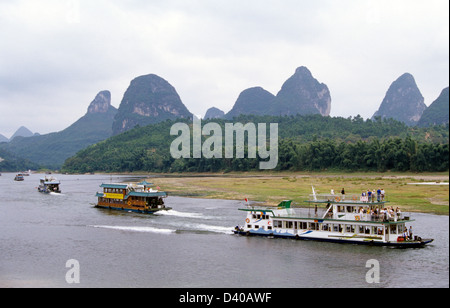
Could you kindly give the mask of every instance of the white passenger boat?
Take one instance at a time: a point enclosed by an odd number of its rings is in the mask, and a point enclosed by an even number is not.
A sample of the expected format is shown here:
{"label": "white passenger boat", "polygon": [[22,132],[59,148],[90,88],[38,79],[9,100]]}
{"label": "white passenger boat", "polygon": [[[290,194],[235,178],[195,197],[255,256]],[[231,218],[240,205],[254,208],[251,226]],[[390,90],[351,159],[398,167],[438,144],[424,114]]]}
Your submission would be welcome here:
{"label": "white passenger boat", "polygon": [[360,198],[355,195],[347,199],[333,195],[319,195],[313,194],[310,200],[306,201],[310,206],[306,208],[293,208],[291,199],[283,201],[276,207],[267,207],[256,205],[249,205],[239,210],[247,212],[244,226],[235,228],[234,233],[246,236],[265,236],[277,238],[286,238],[302,240],[306,240],[385,246],[408,247],[420,247],[430,243],[434,239],[424,239],[412,233],[412,228],[406,225],[414,221],[407,216],[397,211],[389,210],[386,206],[387,202],[385,198],[378,200],[368,200],[366,196]]}
{"label": "white passenger boat", "polygon": [[45,177],[40,179],[40,183],[38,187],[38,191],[42,193],[48,194],[51,193],[56,193],[60,194],[61,192],[59,185],[60,187],[60,181],[53,177],[49,176],[45,176]]}

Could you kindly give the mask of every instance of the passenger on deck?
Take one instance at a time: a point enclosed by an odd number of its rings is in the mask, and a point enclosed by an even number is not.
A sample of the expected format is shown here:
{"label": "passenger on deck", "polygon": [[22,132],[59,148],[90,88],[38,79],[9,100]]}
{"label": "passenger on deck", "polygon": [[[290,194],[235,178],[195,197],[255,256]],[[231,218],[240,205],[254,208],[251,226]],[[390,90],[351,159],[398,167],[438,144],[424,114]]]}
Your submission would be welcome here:
{"label": "passenger on deck", "polygon": [[401,212],[399,208],[397,206],[396,210],[396,214],[399,219],[401,216]]}
{"label": "passenger on deck", "polygon": [[406,227],[405,227],[404,231],[402,235],[405,240],[408,239],[408,231]]}

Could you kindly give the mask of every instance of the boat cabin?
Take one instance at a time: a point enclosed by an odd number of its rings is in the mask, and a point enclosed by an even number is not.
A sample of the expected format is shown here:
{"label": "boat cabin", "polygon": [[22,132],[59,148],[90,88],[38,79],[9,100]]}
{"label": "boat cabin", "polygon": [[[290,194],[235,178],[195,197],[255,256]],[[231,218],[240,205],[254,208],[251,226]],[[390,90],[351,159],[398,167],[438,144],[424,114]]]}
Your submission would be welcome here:
{"label": "boat cabin", "polygon": [[167,193],[162,191],[156,190],[151,187],[154,185],[145,181],[137,184],[103,184],[99,187],[103,188],[103,192],[98,192],[97,194],[98,200],[97,207],[112,209],[146,213],[152,213],[157,211],[166,209],[163,199],[167,197]]}
{"label": "boat cabin", "polygon": [[60,182],[60,181],[53,177],[46,177],[48,176],[45,177],[40,179],[40,183],[38,187],[38,191],[44,193],[61,193],[60,186],[59,188]]}

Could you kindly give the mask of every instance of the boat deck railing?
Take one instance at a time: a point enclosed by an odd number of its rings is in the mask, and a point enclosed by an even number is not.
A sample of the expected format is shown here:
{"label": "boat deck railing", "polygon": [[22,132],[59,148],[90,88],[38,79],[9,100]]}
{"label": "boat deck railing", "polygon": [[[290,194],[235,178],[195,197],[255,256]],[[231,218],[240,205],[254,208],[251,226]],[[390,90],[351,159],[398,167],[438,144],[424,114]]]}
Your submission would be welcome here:
{"label": "boat deck railing", "polygon": [[310,194],[307,202],[312,202],[325,203],[329,202],[334,203],[360,204],[381,204],[387,202],[389,202],[388,195],[385,194],[383,195],[372,194],[370,197],[366,195],[364,197],[362,194],[356,195],[358,194],[344,194],[346,195],[338,194]]}
{"label": "boat deck railing", "polygon": [[278,207],[262,206],[250,205],[241,210],[258,212],[263,211],[273,212],[276,217],[290,218],[327,219],[351,221],[379,222],[393,222],[406,221],[410,220],[410,214],[399,212],[377,213],[371,211],[361,212],[355,210],[347,213],[343,207],[340,212],[333,212],[331,208],[329,211],[329,207],[317,206],[311,204],[307,207],[296,204],[292,204],[291,207],[281,212],[277,211]]}

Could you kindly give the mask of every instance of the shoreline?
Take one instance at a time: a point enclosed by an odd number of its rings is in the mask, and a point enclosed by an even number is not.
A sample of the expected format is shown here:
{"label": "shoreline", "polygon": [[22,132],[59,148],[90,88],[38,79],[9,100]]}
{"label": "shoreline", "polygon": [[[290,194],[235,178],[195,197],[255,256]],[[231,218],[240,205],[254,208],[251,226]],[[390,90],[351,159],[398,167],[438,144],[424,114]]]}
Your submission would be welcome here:
{"label": "shoreline", "polygon": [[436,182],[440,183],[444,182],[448,183],[449,175],[445,173],[435,174],[369,174],[359,173],[339,175],[335,174],[313,173],[309,174],[299,173],[285,173],[278,174],[250,174],[238,173],[222,175],[218,174],[151,174],[148,178],[163,190],[174,196],[208,199],[241,200],[244,202],[246,198],[250,201],[261,202],[275,207],[280,201],[288,199],[301,206],[312,192],[312,185],[319,194],[330,193],[331,188],[338,194],[343,187],[349,196],[359,196],[362,190],[384,188],[390,202],[387,206],[400,207],[402,211],[427,213],[441,215],[449,215],[449,185],[424,185],[423,183]]}
{"label": "shoreline", "polygon": [[[380,188],[385,188],[389,201],[388,206],[399,207],[404,211],[428,213],[440,215],[449,215],[449,172],[424,173],[402,172],[387,172],[383,173],[371,172],[335,172],[330,171],[316,172],[265,171],[261,172],[200,173],[160,173],[138,172],[110,173],[99,172],[98,175],[113,175],[135,177],[153,182],[163,190],[174,196],[208,199],[242,200],[246,199],[274,206],[283,200],[293,200],[294,204],[302,205],[312,192],[312,185],[318,194],[329,194],[331,189],[338,193],[343,187],[349,196],[360,196],[362,191],[373,190]],[[439,184],[446,183],[445,185],[435,185]]]}

